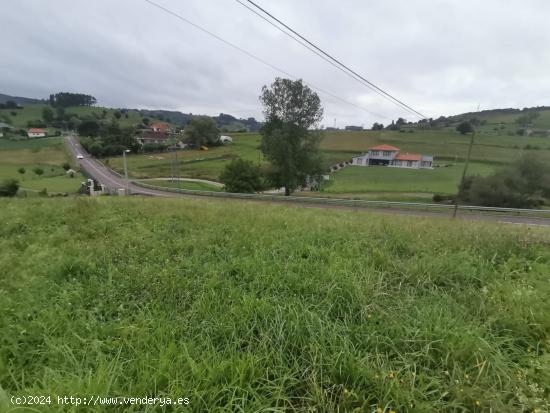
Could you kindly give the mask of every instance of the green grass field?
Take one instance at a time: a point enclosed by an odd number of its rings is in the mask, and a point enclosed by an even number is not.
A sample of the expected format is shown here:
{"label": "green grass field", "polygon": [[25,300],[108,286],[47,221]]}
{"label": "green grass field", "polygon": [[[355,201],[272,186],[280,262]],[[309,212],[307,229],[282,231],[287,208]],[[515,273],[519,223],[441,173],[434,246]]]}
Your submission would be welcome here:
{"label": "green grass field", "polygon": [[[346,193],[379,192],[428,193],[456,194],[464,166],[461,162],[451,166],[428,169],[411,170],[399,168],[350,166],[331,174],[332,185],[328,186],[324,192],[331,193]],[[480,163],[469,163],[469,175],[487,175],[493,172],[495,168],[491,165]]]}
{"label": "green grass field", "polygon": [[[0,181],[7,179],[18,179],[22,191],[26,189],[37,191],[45,189],[49,192],[75,193],[79,189],[84,176],[77,172],[72,178],[66,175],[62,167],[63,163],[67,162],[74,164],[72,158],[67,154],[61,136],[52,138],[30,139],[15,140],[0,139]],[[39,166],[44,172],[42,176],[36,175],[32,170]],[[21,175],[17,170],[23,166],[25,173]]]}
{"label": "green grass field", "polygon": [[[534,228],[371,213],[248,204],[240,202],[136,198],[66,199],[0,200],[0,266],[0,283],[0,411],[75,412],[239,411],[244,412],[372,412],[379,408],[387,412],[519,412],[548,411],[550,380],[550,284],[550,233]],[[190,397],[186,408],[143,406],[121,407],[15,406],[8,403],[11,395],[135,396]]]}
{"label": "green grass field", "polygon": [[184,189],[202,191],[207,191],[220,192],[224,190],[221,187],[206,183],[206,182],[180,181],[173,181],[149,179],[142,181],[147,184],[152,185],[163,187]]}
{"label": "green grass field", "polygon": [[[256,162],[263,162],[259,148],[261,137],[257,134],[234,134],[234,143],[221,146],[210,147],[208,151],[198,150],[186,150],[178,152],[180,175],[184,177],[205,179],[217,181],[227,162],[237,156]],[[144,178],[167,177],[171,176],[173,157],[172,153],[165,152],[158,154],[135,154],[127,157],[129,175],[135,178]],[[113,157],[108,159],[109,165],[118,172],[123,172],[123,157]]]}

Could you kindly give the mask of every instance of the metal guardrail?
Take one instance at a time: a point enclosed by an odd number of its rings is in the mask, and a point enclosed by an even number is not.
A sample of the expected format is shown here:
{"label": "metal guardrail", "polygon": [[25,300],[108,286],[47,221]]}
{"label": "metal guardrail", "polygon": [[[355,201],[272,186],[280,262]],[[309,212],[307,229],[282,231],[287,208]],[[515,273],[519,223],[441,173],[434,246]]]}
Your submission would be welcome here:
{"label": "metal guardrail", "polygon": [[[455,205],[389,201],[375,201],[337,198],[302,197],[265,194],[252,194],[220,192],[193,190],[157,186],[137,181],[131,181],[135,185],[150,189],[199,196],[223,198],[244,199],[250,199],[283,202],[294,202],[315,204],[322,205],[337,205],[350,207],[365,208],[371,207],[378,208],[386,208],[409,209],[429,211],[452,211]],[[489,213],[501,215],[505,215],[524,216],[542,218],[550,218],[550,210],[505,208],[463,205],[459,205],[458,210],[462,212],[473,213]]]}

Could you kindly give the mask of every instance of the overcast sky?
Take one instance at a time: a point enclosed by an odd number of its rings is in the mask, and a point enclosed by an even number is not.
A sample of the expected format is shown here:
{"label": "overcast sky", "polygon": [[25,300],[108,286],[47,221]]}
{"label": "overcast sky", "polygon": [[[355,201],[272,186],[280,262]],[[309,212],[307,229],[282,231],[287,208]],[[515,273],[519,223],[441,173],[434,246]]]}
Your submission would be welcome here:
{"label": "overcast sky", "polygon": [[[550,105],[550,0],[256,0],[260,5],[365,77],[430,117],[491,108]],[[3,0],[0,4],[2,49],[0,64],[0,93],[41,98],[59,90],[93,94],[101,106],[166,109],[214,115],[223,112],[237,116],[262,118],[258,96],[262,86],[283,75],[142,0]],[[259,18],[234,0],[154,0],[162,5],[272,64],[317,87],[338,96],[341,100],[319,92],[325,111],[324,125],[370,125],[375,121],[386,123],[400,115],[410,120],[414,118],[337,70]]]}

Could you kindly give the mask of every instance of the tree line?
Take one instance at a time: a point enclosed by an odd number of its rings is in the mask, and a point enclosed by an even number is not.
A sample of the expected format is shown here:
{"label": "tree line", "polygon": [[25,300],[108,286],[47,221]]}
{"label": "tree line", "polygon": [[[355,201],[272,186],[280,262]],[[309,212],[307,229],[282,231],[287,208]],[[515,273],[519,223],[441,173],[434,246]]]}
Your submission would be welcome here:
{"label": "tree line", "polygon": [[97,103],[96,98],[90,95],[80,93],[61,92],[49,95],[49,104],[53,107],[59,107],[82,106],[91,106]]}

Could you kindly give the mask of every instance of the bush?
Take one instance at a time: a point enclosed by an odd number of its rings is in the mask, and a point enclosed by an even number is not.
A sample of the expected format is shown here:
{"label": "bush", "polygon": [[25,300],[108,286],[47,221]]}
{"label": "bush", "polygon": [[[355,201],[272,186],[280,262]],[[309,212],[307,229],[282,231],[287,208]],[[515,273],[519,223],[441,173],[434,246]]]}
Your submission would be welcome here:
{"label": "bush", "polygon": [[71,169],[71,167],[69,163],[68,162],[64,162],[62,165],[62,167],[65,171],[69,171],[67,170]]}
{"label": "bush", "polygon": [[13,179],[8,179],[3,181],[0,185],[0,197],[12,197],[16,195],[19,189],[19,183],[17,180]]}
{"label": "bush", "polygon": [[40,167],[37,167],[33,168],[33,171],[36,175],[41,176],[44,172],[44,170]]}
{"label": "bush", "polygon": [[531,208],[543,205],[550,196],[550,165],[539,158],[532,155],[526,155],[510,167],[500,170],[491,176],[483,177],[468,177],[458,194],[461,200],[477,205],[484,206],[519,208]]}
{"label": "bush", "polygon": [[457,131],[464,135],[465,134],[474,132],[474,129],[471,123],[467,121],[463,121],[465,122],[461,122],[456,128]]}
{"label": "bush", "polygon": [[225,184],[225,189],[227,192],[240,193],[253,193],[263,189],[264,186],[261,172],[259,166],[255,165],[250,161],[239,158],[235,159],[225,166],[224,170],[220,176],[220,180]]}

